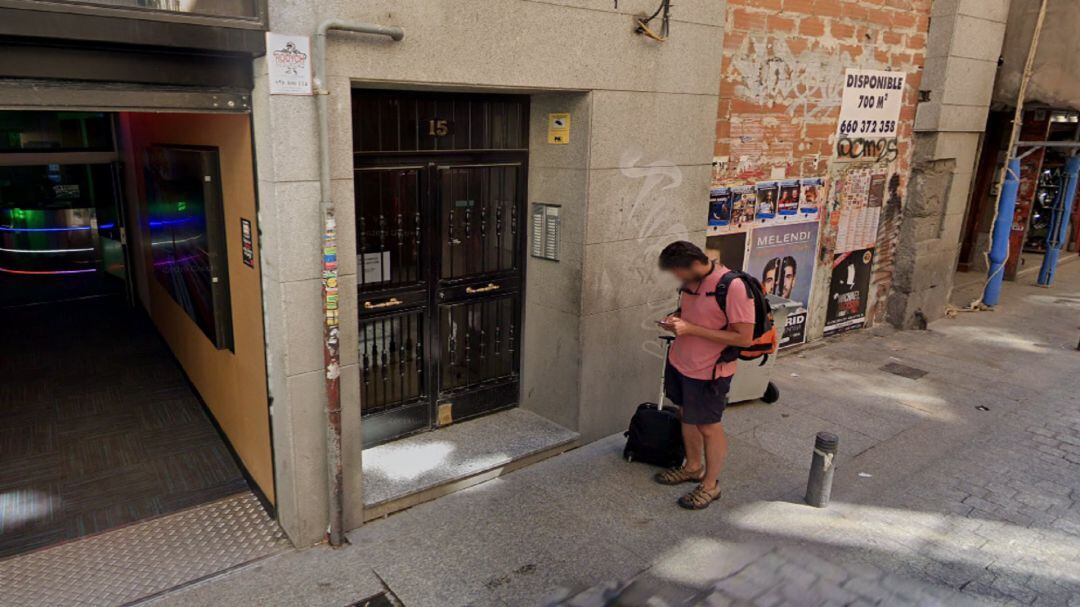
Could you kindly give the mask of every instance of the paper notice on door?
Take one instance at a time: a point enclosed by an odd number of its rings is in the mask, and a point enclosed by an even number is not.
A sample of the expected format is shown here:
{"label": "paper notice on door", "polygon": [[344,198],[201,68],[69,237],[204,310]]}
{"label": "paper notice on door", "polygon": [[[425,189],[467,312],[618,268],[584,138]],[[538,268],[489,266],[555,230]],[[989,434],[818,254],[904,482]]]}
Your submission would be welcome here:
{"label": "paper notice on door", "polygon": [[360,254],[357,256],[358,265],[360,269],[360,284],[374,284],[389,281],[391,277],[390,252],[387,251]]}

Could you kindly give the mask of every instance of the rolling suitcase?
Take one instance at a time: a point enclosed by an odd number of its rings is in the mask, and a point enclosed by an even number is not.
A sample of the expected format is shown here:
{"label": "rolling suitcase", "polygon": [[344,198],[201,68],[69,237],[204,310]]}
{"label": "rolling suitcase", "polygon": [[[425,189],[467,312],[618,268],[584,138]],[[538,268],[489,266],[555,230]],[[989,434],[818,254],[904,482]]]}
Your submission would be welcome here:
{"label": "rolling suitcase", "polygon": [[[639,404],[624,435],[627,439],[622,456],[629,462],[638,461],[664,467],[675,467],[681,465],[686,457],[681,430],[681,418],[677,407],[664,407],[664,374],[662,370],[660,394],[657,403],[648,402]],[[674,337],[664,336],[660,338],[665,341],[669,350]],[[666,355],[663,369],[666,370]]]}

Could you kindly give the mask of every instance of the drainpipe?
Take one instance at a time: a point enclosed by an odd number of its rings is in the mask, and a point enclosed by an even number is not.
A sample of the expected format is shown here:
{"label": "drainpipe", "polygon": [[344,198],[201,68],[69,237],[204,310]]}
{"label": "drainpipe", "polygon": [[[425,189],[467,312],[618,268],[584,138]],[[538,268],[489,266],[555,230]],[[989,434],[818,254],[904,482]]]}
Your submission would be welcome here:
{"label": "drainpipe", "polygon": [[327,425],[326,429],[329,499],[329,517],[328,540],[331,546],[341,546],[344,542],[344,509],[341,443],[342,428],[341,419],[339,329],[338,304],[338,277],[335,209],[331,194],[330,161],[326,79],[326,35],[329,30],[335,30],[388,36],[397,42],[404,38],[404,31],[397,27],[327,19],[318,26],[315,37],[314,62],[314,84],[318,125],[320,184],[320,209],[324,228],[321,257],[322,265],[324,354]]}

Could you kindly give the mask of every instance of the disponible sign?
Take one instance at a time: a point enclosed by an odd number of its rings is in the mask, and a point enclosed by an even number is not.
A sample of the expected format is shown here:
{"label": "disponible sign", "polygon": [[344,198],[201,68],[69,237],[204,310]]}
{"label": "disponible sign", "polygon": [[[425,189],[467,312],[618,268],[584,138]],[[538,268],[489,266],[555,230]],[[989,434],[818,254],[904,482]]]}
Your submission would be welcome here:
{"label": "disponible sign", "polygon": [[906,78],[906,74],[900,72],[848,69],[845,73],[845,85],[843,91],[840,116],[837,133],[841,137],[887,138],[896,137]]}
{"label": "disponible sign", "polygon": [[310,40],[307,36],[298,36],[267,32],[266,37],[268,71],[270,94],[297,95],[312,95],[312,86]]}

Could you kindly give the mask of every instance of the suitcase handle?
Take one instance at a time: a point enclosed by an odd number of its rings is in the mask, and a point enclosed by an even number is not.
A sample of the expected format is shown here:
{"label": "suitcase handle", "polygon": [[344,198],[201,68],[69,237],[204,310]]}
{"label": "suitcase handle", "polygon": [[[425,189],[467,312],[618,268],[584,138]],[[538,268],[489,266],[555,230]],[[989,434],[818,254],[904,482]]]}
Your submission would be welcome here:
{"label": "suitcase handle", "polygon": [[668,357],[671,345],[675,338],[674,336],[666,335],[662,335],[658,338],[665,343],[665,354],[662,366],[660,378],[660,389],[659,396],[657,400],[657,409],[662,411],[664,407],[664,403],[665,393],[664,395],[666,369],[668,362]]}

